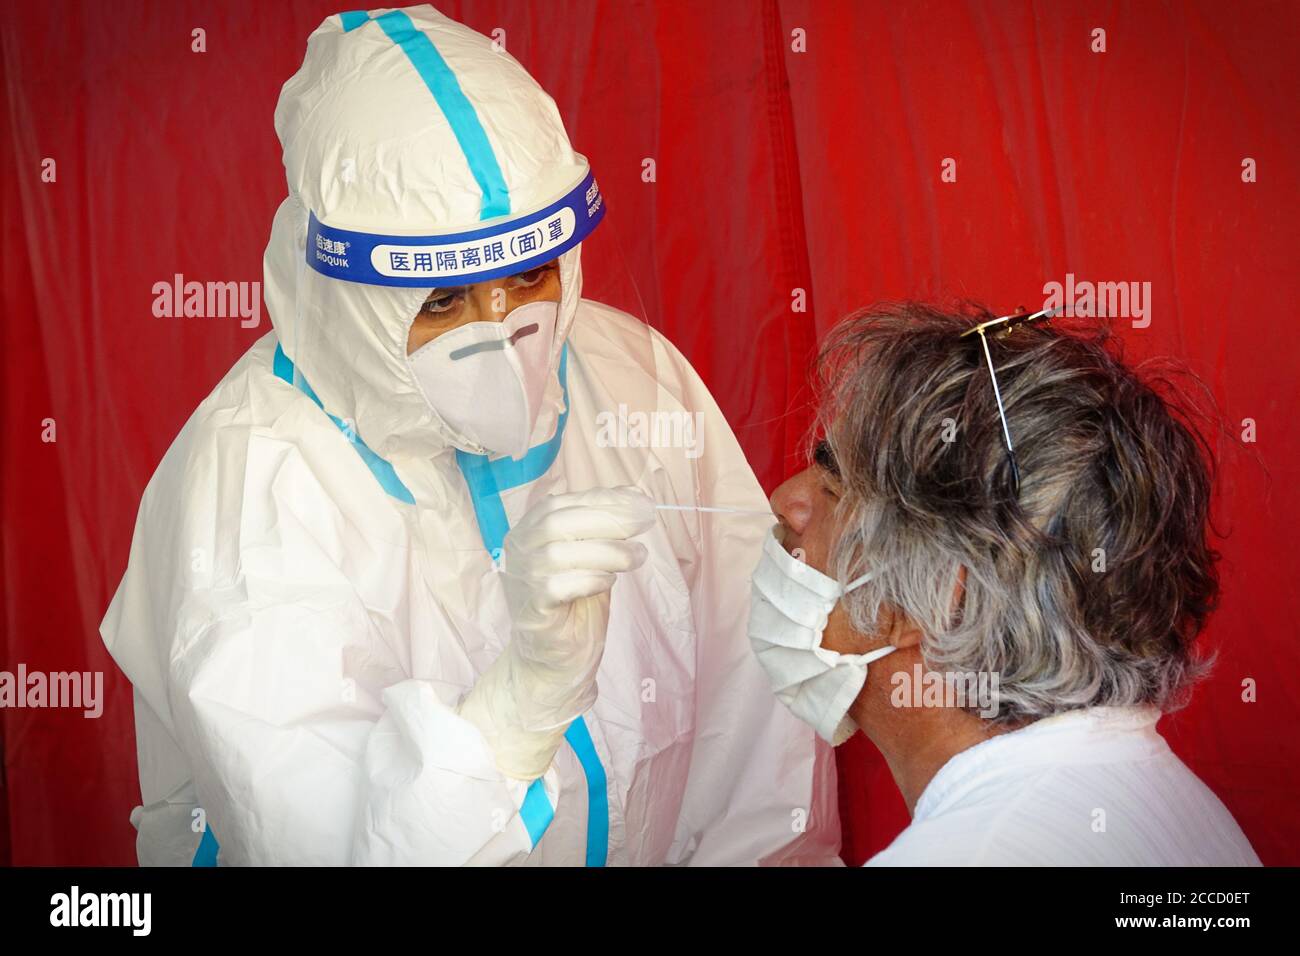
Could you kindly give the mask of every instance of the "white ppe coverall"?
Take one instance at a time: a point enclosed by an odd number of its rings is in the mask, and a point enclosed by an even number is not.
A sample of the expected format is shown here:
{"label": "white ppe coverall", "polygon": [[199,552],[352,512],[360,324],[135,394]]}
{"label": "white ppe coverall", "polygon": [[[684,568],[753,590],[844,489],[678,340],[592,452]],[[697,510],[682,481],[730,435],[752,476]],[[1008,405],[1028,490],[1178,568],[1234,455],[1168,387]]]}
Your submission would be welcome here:
{"label": "white ppe coverall", "polygon": [[[771,693],[745,638],[749,580],[768,521],[736,515],[661,510],[640,540],[648,557],[613,584],[593,705],[570,723],[546,771],[532,781],[502,774],[487,739],[460,706],[513,639],[499,556],[507,531],[549,495],[632,485],[659,503],[765,510],[767,503],[723,417],[685,358],[643,321],[580,297],[579,245],[605,212],[585,159],[573,151],[554,104],[515,60],[478,34],[424,7],[329,16],[311,36],[302,69],[284,85],[275,117],[289,185],[265,254],[265,292],[274,330],[254,344],[193,413],[145,489],[126,572],[100,629],[108,648],[133,685],[142,805],[132,813],[141,864],[284,864],[593,865],[839,863],[833,756]],[[558,257],[562,292],[542,400],[522,456],[497,456],[435,412],[407,355],[407,334],[429,291],[513,274]],[[621,407],[699,416],[698,455],[611,438],[607,415]]]}

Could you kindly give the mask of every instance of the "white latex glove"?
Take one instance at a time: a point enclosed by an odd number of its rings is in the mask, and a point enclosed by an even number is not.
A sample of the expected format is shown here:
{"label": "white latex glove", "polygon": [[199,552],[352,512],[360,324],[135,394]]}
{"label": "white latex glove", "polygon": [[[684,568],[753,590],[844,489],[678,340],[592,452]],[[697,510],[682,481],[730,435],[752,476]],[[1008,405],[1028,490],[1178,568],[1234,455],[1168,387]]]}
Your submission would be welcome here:
{"label": "white latex glove", "polygon": [[649,529],[656,521],[653,500],[636,488],[624,487],[548,496],[531,508],[505,538],[503,582],[513,626],[511,642],[462,701],[458,713],[479,728],[493,749],[498,767],[507,776],[530,781],[544,775],[570,723],[593,705],[597,696],[596,675],[603,652],[609,613],[609,594],[618,573],[641,567],[648,553],[644,545],[629,539]]}

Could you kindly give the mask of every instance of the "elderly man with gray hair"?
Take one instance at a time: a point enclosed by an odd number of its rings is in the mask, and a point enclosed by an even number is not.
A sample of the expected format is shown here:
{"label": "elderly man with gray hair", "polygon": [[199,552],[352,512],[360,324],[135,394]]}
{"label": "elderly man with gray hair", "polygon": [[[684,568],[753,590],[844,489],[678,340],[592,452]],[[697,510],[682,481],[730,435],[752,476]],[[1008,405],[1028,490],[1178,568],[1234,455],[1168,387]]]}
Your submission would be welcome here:
{"label": "elderly man with gray hair", "polygon": [[914,820],[870,865],[1258,865],[1258,858],[1228,810],[1171,750],[1155,727],[1159,716],[1181,706],[1209,663],[1192,645],[1216,602],[1215,554],[1207,542],[1212,456],[1193,419],[1162,381],[1147,383],[1124,364],[1112,339],[1097,331],[1062,331],[1038,314],[993,319],[910,304],[869,309],[833,329],[818,361],[823,396],[814,462],[779,488],[771,500],[780,521],[754,574],[749,636],[779,698],[835,745],[861,729],[882,751]]}

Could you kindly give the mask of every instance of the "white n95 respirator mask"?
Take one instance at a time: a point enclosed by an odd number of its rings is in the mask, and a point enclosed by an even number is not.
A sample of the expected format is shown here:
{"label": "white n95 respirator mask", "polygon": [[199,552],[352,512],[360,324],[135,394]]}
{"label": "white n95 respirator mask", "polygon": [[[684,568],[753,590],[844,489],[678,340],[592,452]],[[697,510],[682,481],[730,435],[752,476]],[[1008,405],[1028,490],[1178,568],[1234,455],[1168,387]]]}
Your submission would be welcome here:
{"label": "white n95 respirator mask", "polygon": [[472,322],[442,334],[410,355],[408,362],[431,408],[454,430],[491,453],[519,458],[527,452],[550,377],[560,303],[542,300],[517,307],[500,322],[486,321]]}
{"label": "white n95 respirator mask", "polygon": [[858,655],[841,654],[820,646],[828,617],[842,596],[872,578],[871,572],[844,586],[788,553],[776,535],[779,527],[764,539],[762,556],[753,575],[748,635],[756,655],[768,677],[776,696],[799,718],[813,727],[819,736],[838,747],[859,729],[847,713],[865,683],[868,664],[896,650],[891,645]]}

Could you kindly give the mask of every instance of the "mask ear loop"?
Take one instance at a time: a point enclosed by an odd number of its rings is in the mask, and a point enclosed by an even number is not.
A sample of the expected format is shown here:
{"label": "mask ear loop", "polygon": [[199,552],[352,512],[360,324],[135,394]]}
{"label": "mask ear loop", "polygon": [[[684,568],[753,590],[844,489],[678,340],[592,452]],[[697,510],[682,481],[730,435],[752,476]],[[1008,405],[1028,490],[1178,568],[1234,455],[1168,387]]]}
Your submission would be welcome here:
{"label": "mask ear loop", "polygon": [[855,579],[847,584],[843,589],[843,593],[847,594],[849,592],[864,584],[872,578],[874,572],[869,572]]}
{"label": "mask ear loop", "polygon": [[[867,665],[893,652],[898,649],[890,643],[879,648],[856,655],[849,655],[856,663]],[[844,588],[841,597],[870,580],[884,569],[878,568],[872,570],[849,582]]]}
{"label": "mask ear loop", "polygon": [[866,583],[881,571],[878,569],[874,569],[851,581],[844,587],[843,592],[845,594]]}
{"label": "mask ear loop", "polygon": [[892,645],[886,645],[858,656],[861,658],[860,663],[867,665],[882,658],[898,649]]}

